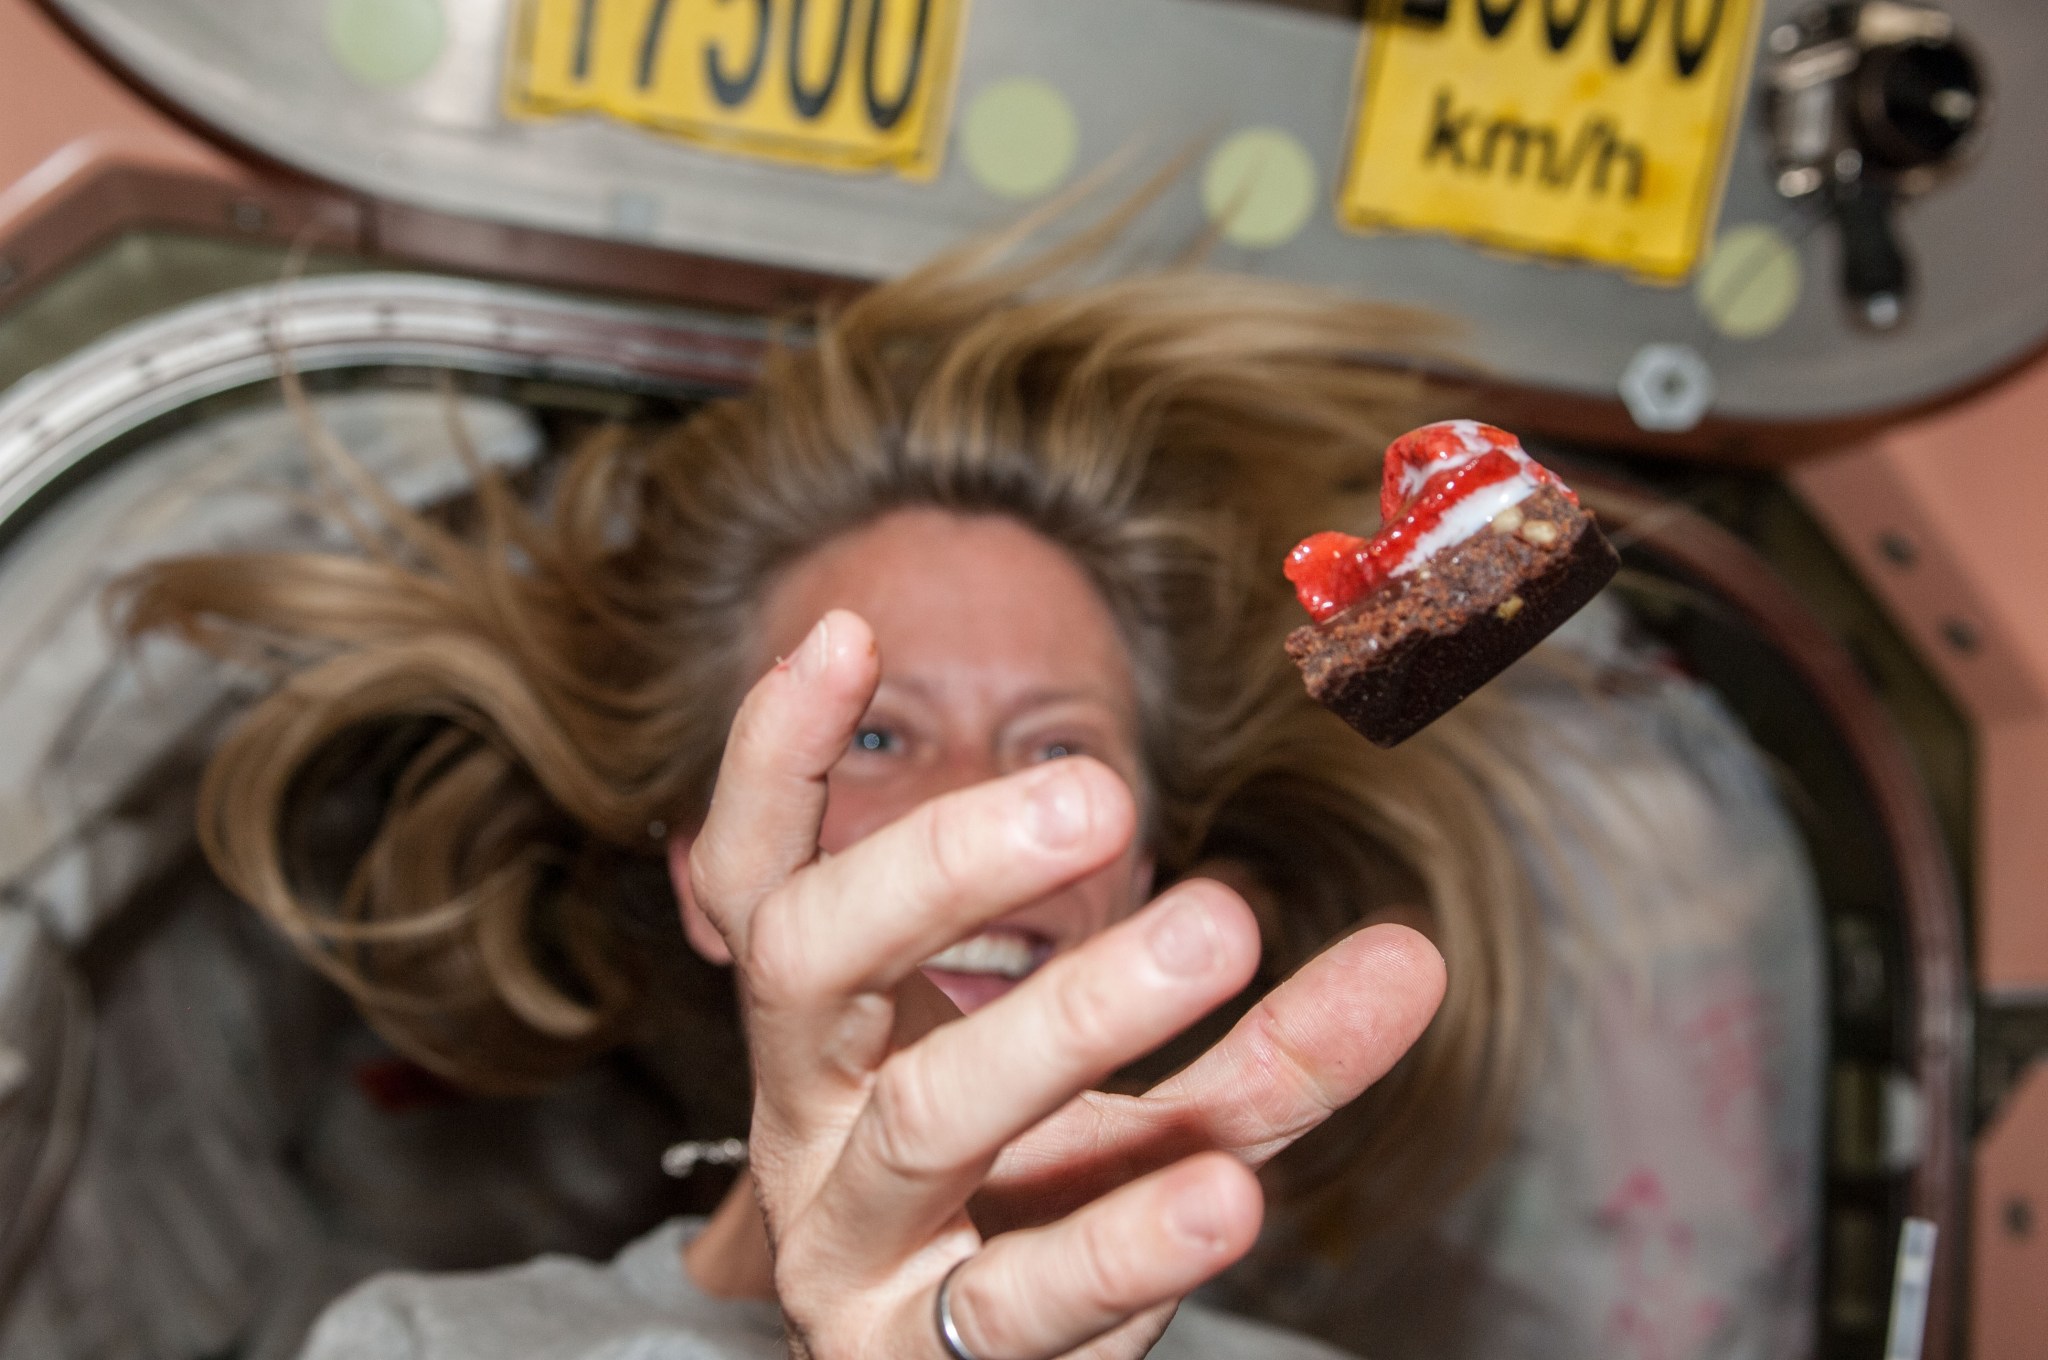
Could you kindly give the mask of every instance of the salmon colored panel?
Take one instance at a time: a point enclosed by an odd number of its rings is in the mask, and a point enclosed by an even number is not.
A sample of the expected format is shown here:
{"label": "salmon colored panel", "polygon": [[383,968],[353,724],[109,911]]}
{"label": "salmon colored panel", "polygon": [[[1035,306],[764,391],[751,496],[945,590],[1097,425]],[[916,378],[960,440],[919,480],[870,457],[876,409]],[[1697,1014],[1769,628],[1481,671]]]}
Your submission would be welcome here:
{"label": "salmon colored panel", "polygon": [[[1981,723],[2028,718],[2048,709],[2048,671],[2033,665],[2023,637],[2029,620],[2011,618],[1983,577],[1986,564],[1982,554],[1961,541],[1909,471],[1899,449],[1880,441],[1817,459],[1792,471],[1791,480],[1901,626],[1940,675],[1948,691]],[[1967,650],[1954,641],[1957,627],[1967,630]]]}
{"label": "salmon colored panel", "polygon": [[[2048,882],[2048,714],[2028,721],[2001,724],[1985,734],[1978,755],[1978,780],[1983,806],[1979,811],[1979,842],[1983,859],[1977,947],[1981,985],[1989,995],[2034,996],[2048,991],[2048,901],[2044,901],[2043,885]],[[2048,1140],[2038,1145],[2038,1158],[2048,1166]],[[2048,1275],[2043,1276],[2043,1313],[2048,1315]]]}
{"label": "salmon colored panel", "polygon": [[2038,361],[1989,392],[1945,412],[1895,427],[1861,445],[1804,465],[1791,474],[1793,482],[1972,719],[1976,736],[1978,963],[1980,981],[1993,994],[2048,990],[2048,901],[2038,889],[2048,878],[2048,639],[2048,361]]}
{"label": "salmon colored panel", "polygon": [[361,239],[361,207],[346,195],[242,161],[180,125],[135,93],[29,0],[0,0],[0,305],[20,295],[103,242],[138,226],[167,226],[280,240],[308,240],[329,248],[351,248]]}
{"label": "salmon colored panel", "polygon": [[0,153],[0,228],[4,232],[8,219],[28,206],[20,200],[35,196],[86,160],[111,157],[156,168],[240,180],[249,176],[230,158],[168,121],[96,61],[30,0],[0,0]]}
{"label": "salmon colored panel", "polygon": [[2037,677],[2048,676],[2048,508],[2048,364],[2037,363],[1981,397],[1942,414],[1895,428],[1879,440],[1913,495],[1969,567],[1976,584],[2012,628],[2010,639],[2023,650],[2029,670]]}
{"label": "salmon colored panel", "polygon": [[2006,1106],[1978,1144],[1972,1232],[1972,1360],[2040,1360],[2048,1355],[2048,1063],[2036,1063],[2006,1102]]}

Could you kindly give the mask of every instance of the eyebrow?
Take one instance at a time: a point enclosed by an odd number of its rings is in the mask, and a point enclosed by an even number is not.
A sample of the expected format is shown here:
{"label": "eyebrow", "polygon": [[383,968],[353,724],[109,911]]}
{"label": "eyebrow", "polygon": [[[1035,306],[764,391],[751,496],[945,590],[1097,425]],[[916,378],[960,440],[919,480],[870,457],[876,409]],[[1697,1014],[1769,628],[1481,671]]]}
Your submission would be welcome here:
{"label": "eyebrow", "polygon": [[[1016,712],[1067,703],[1099,704],[1118,717],[1124,716],[1123,709],[1112,697],[1092,688],[1040,687],[1025,690],[1005,706]],[[892,677],[885,675],[877,686],[877,697],[893,689],[926,702],[933,702],[936,697],[935,688],[917,676]]]}
{"label": "eyebrow", "polygon": [[1018,697],[1017,704],[1018,708],[1035,708],[1070,702],[1085,702],[1102,703],[1113,709],[1118,707],[1110,698],[1097,690],[1073,688],[1042,688],[1028,690]]}

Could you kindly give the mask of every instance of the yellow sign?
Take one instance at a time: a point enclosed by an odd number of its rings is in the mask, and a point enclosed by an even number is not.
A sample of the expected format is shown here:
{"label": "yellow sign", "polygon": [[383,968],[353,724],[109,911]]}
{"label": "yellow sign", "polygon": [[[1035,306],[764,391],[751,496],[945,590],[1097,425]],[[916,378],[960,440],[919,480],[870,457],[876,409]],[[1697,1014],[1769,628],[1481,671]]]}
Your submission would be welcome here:
{"label": "yellow sign", "polygon": [[845,171],[887,170],[911,179],[930,179],[940,166],[966,0],[522,0],[514,33],[507,101],[513,115],[544,116],[592,112],[746,156]]}
{"label": "yellow sign", "polygon": [[1715,212],[1754,44],[1759,0],[1387,0],[1381,19],[1367,26],[1360,66],[1360,91],[1339,214],[1352,227],[1443,231],[1501,248],[1605,263],[1671,282],[1689,273]]}

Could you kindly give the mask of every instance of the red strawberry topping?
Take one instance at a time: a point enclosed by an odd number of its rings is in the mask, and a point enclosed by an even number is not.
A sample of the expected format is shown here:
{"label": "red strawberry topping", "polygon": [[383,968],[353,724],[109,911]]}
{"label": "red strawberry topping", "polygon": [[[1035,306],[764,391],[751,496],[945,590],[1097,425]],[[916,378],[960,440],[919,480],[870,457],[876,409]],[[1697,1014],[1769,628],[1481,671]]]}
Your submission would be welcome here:
{"label": "red strawberry topping", "polygon": [[1321,532],[1301,542],[1290,554],[1283,569],[1304,609],[1319,623],[1329,620],[1398,574],[1445,545],[1427,542],[1452,510],[1479,491],[1516,478],[1556,486],[1576,505],[1576,497],[1551,473],[1530,459],[1510,432],[1472,421],[1450,421],[1426,426],[1403,435],[1389,447],[1385,462],[1381,499],[1383,529],[1369,541],[1339,532]]}

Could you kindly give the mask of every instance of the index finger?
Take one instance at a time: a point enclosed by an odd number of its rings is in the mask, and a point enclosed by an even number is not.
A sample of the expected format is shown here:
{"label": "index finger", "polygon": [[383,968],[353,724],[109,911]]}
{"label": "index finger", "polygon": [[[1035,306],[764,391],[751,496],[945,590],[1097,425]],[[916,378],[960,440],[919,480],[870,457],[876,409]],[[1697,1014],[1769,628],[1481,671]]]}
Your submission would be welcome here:
{"label": "index finger", "polygon": [[826,804],[826,776],[842,755],[879,682],[879,661],[872,631],[859,615],[835,608],[820,619],[793,654],[781,660],[750,690],[734,719],[705,821],[690,853],[691,888],[706,914],[738,953],[748,918],[761,899],[817,856],[819,832]]}

